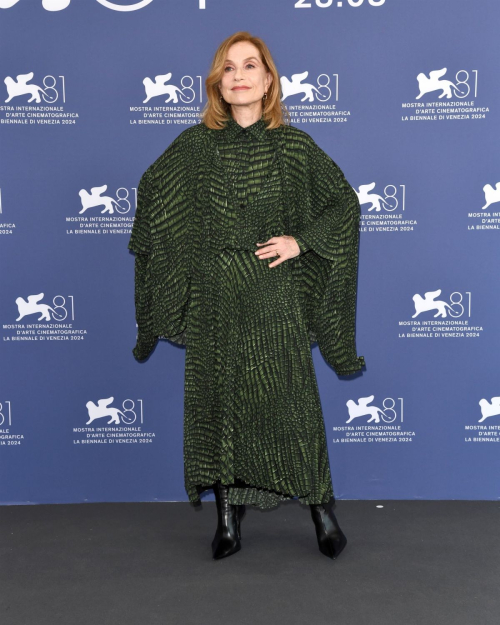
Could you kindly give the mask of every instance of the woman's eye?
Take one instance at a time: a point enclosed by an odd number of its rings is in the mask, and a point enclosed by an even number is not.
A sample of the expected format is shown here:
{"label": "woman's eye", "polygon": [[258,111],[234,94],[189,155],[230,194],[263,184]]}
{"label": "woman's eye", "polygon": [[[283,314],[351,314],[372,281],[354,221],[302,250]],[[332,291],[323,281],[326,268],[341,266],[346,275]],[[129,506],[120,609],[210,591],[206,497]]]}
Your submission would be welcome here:
{"label": "woman's eye", "polygon": [[[250,63],[249,62],[246,66],[246,67],[250,67],[254,68],[255,66],[254,64]],[[231,66],[227,66],[224,68],[224,72],[225,71],[229,69],[231,69]]]}

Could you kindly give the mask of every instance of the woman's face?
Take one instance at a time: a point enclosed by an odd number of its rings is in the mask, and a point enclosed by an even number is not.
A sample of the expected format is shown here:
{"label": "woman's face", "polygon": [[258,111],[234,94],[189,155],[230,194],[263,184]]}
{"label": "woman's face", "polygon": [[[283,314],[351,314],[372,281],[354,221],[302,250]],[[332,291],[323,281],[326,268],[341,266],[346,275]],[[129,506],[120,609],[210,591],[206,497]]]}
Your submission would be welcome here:
{"label": "woman's face", "polygon": [[249,42],[239,42],[232,45],[228,50],[220,86],[220,92],[225,101],[234,106],[247,105],[258,102],[262,104],[262,96],[267,92],[272,80],[272,76],[266,69],[261,60],[258,49]]}

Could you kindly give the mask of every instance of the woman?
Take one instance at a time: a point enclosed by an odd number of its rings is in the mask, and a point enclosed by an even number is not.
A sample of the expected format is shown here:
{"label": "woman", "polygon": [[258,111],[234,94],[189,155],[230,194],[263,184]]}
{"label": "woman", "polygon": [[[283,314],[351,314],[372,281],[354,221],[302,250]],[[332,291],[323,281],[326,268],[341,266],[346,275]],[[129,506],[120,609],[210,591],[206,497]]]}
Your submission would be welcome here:
{"label": "woman", "polygon": [[320,551],[334,560],[347,543],[332,511],[323,506],[334,501],[323,417],[310,347],[314,341],[338,374],[348,375],[362,368],[365,358],[355,355],[355,315],[360,208],[357,196],[334,161],[303,131],[283,122],[279,76],[266,44],[247,32],[237,32],[219,46],[206,81],[207,100],[202,123],[186,128],[145,172],[139,183],[136,215],[128,248],[135,252],[135,298],[138,335],[133,354],[140,362],[149,356],[159,337],[186,346],[184,397],[184,451],[185,485],[190,502],[199,502],[202,491],[213,487],[218,511],[218,527],[211,547],[214,560],[230,555],[241,549],[240,521],[247,503],[265,509],[293,497],[310,507]]}

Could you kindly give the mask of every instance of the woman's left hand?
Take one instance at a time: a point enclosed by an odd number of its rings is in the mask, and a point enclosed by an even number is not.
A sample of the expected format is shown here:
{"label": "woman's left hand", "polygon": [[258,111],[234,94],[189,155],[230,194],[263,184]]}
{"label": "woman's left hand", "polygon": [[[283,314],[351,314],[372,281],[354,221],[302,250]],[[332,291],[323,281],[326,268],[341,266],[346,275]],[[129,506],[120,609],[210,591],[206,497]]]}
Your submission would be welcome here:
{"label": "woman's left hand", "polygon": [[[273,237],[263,243],[257,243],[257,245],[264,245],[267,246],[259,249],[255,252],[259,259],[268,259],[266,258],[277,257],[273,262],[269,263],[268,267],[273,267],[279,264],[285,260],[300,255],[300,249],[294,237],[289,235],[282,235],[284,236]],[[277,255],[278,252],[279,258]]]}

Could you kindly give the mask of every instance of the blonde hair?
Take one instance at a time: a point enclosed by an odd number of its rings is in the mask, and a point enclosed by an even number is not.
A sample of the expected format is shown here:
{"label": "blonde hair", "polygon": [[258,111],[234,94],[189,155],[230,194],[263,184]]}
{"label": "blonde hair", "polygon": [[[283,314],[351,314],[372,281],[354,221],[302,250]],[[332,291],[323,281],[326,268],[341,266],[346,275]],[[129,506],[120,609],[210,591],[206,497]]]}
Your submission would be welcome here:
{"label": "blonde hair", "polygon": [[254,45],[259,51],[261,60],[267,71],[271,73],[273,79],[267,93],[267,97],[263,102],[263,116],[268,129],[275,128],[286,123],[290,124],[290,114],[281,101],[281,86],[278,71],[267,46],[261,38],[252,36],[248,31],[238,31],[223,41],[216,50],[209,73],[205,81],[207,101],[201,113],[202,122],[211,129],[222,129],[230,112],[230,105],[224,100],[220,100],[220,92],[218,87],[223,75],[227,53],[230,47],[237,42],[246,41]]}

